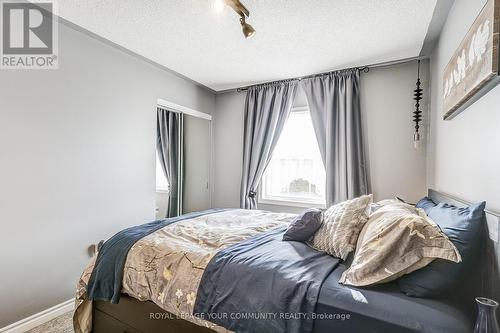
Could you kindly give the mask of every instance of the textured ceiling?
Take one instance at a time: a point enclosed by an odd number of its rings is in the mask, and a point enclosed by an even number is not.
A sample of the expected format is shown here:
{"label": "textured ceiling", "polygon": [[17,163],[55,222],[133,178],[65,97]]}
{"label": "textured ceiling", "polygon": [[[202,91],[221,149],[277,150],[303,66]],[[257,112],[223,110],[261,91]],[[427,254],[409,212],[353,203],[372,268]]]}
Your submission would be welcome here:
{"label": "textured ceiling", "polygon": [[63,18],[208,87],[217,91],[255,83],[299,76],[358,65],[368,64],[416,56],[420,52],[437,0],[242,0],[251,12],[249,22],[258,32],[251,40],[244,40],[237,15],[228,7],[220,13],[213,8],[214,0],[65,0],[59,2],[59,13]]}

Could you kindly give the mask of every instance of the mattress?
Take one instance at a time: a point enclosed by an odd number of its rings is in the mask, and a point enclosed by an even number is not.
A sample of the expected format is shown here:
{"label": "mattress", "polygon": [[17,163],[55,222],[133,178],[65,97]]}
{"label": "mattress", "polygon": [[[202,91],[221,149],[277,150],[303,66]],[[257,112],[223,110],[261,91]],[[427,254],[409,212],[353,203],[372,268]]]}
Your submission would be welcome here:
{"label": "mattress", "polygon": [[[221,309],[227,314],[242,312],[247,313],[312,313],[316,304],[315,318],[307,317],[307,332],[312,326],[315,333],[369,332],[398,333],[410,332],[433,333],[451,332],[458,333],[472,331],[472,320],[466,315],[474,311],[465,311],[461,302],[449,299],[425,299],[408,297],[401,292],[394,282],[370,288],[351,288],[337,283],[346,267],[337,261],[322,274],[313,269],[313,263],[325,269],[325,262],[320,260],[306,260],[322,254],[322,260],[334,259],[316,251],[302,243],[281,241],[282,234],[295,215],[241,210],[209,211],[184,216],[175,221],[163,220],[127,229],[114,236],[103,245],[97,260],[93,259],[86,268],[79,283],[77,296],[78,306],[75,316],[75,332],[86,333],[91,331],[92,305],[90,299],[111,300],[116,289],[142,301],[150,300],[166,311],[196,324],[207,327],[219,332],[227,332],[228,325],[205,321],[202,317],[192,316],[198,292],[216,290],[216,296],[236,295],[236,291],[242,291],[240,297],[228,299],[230,303],[238,305],[236,310]],[[233,285],[225,278],[221,279],[223,290],[199,287],[205,269],[227,253],[233,268],[228,277],[236,282],[233,289],[226,288]],[[97,285],[106,287],[103,296],[86,297],[87,287],[91,274],[99,276]],[[318,279],[314,293],[292,294],[299,284],[293,279],[298,279],[304,286]],[[291,304],[301,304],[300,297],[313,305],[310,311],[303,306],[291,307]],[[215,313],[222,303],[207,301],[210,311]],[[273,306],[268,309],[258,308],[260,301]],[[465,288],[453,293],[454,297],[459,295]],[[99,270],[93,270],[94,264],[101,265]],[[209,279],[216,278],[217,274],[208,274]],[[466,303],[474,305],[473,297]],[[276,331],[263,328],[262,332]],[[300,302],[291,302],[298,297]],[[125,250],[121,243],[127,243]],[[290,332],[286,328],[280,332]],[[299,267],[306,264],[312,267]],[[262,288],[267,283],[268,289]]]}
{"label": "mattress", "polygon": [[316,309],[317,317],[314,323],[314,333],[321,333],[333,332],[338,333],[351,333],[355,332],[372,333],[390,333],[395,332],[399,333],[412,332],[438,333],[449,332],[460,333],[471,332],[473,328],[473,322],[462,303],[456,300],[461,298],[455,294],[454,299],[447,298],[439,299],[429,299],[410,297],[403,294],[395,283],[389,283],[369,288],[358,288],[345,286],[338,283],[341,275],[346,268],[342,263],[327,277],[321,288]]}

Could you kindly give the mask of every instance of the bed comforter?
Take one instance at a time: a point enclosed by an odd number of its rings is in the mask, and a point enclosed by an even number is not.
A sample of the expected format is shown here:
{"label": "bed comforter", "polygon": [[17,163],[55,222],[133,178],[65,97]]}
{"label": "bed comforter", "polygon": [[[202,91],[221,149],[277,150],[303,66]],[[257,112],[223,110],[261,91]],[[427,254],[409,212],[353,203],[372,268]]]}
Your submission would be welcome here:
{"label": "bed comforter", "polygon": [[[124,265],[120,291],[142,301],[152,301],[165,310],[184,319],[220,332],[228,332],[224,328],[193,315],[193,308],[197,297],[198,289],[204,270],[213,257],[221,250],[244,241],[267,231],[286,227],[295,216],[294,214],[272,213],[254,210],[244,210],[239,209],[216,212],[208,212],[195,217],[181,220],[167,225],[138,240],[130,247]],[[92,301],[87,294],[87,287],[93,271],[96,257],[86,267],[77,285],[76,308],[74,319],[74,328],[76,333],[89,333],[92,329]]]}
{"label": "bed comforter", "polygon": [[241,333],[305,333],[313,331],[316,307],[322,284],[339,263],[339,259],[313,249],[304,243],[293,241],[281,241],[286,228],[282,227],[262,234],[222,250],[212,259],[206,268],[200,284],[194,310],[197,315],[208,318],[213,322],[233,331]]}

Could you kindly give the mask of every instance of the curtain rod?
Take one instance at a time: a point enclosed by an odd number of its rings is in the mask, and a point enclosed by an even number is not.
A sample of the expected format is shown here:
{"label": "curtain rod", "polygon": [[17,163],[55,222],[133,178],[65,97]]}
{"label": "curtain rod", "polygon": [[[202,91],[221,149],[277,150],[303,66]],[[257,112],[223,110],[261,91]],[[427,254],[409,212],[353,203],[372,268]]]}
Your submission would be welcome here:
{"label": "curtain rod", "polygon": [[288,79],[266,82],[259,84],[251,85],[243,87],[219,92],[222,93],[232,91],[240,92],[247,91],[249,88],[254,87],[271,84],[279,83],[283,82],[300,81],[304,79],[316,77],[321,76],[340,71],[345,70],[353,69],[357,69],[364,72],[364,73],[368,73],[372,68],[378,68],[387,67],[391,66],[410,62],[420,60],[428,59],[428,56],[418,56],[414,57],[406,58],[403,59],[392,61],[377,63],[368,65],[336,70],[321,73]]}

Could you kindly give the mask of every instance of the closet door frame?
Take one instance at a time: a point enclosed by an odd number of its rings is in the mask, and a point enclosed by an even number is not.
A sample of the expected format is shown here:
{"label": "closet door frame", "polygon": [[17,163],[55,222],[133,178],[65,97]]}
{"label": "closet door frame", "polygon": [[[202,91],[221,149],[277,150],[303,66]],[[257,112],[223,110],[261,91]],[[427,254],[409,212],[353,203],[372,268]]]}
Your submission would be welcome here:
{"label": "closet door frame", "polygon": [[213,194],[214,188],[213,184],[214,174],[214,169],[213,165],[214,161],[214,135],[213,126],[212,115],[187,107],[159,98],[157,101],[157,106],[166,109],[170,111],[175,112],[183,113],[187,115],[203,119],[209,121],[209,131],[210,149],[209,156],[210,154],[209,167],[209,192],[209,200],[210,208],[213,208]]}

